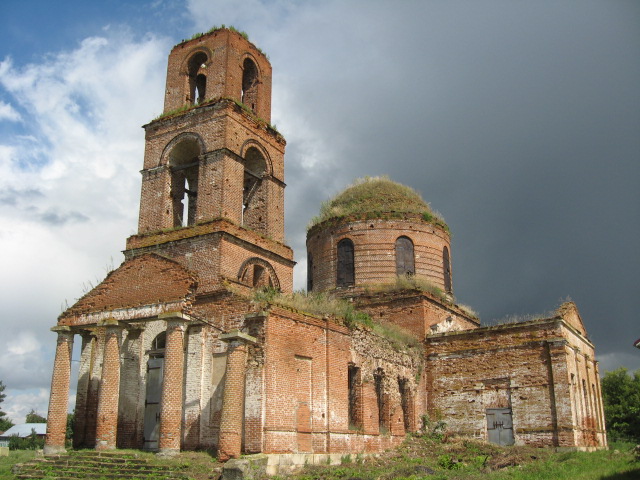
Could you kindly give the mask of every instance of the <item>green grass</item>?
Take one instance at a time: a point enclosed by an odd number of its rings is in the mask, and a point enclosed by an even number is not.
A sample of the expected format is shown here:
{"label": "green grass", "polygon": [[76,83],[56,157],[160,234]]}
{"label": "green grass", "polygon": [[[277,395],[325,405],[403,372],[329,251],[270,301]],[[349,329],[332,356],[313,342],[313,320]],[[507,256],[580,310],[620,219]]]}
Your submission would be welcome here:
{"label": "green grass", "polygon": [[[631,453],[632,443],[614,443],[609,450],[593,452],[555,452],[549,448],[519,447],[501,447],[472,439],[450,438],[441,441],[426,437],[411,437],[399,448],[376,456],[344,455],[342,465],[332,467],[324,466],[308,466],[300,474],[284,477],[270,477],[275,480],[286,478],[290,480],[345,480],[349,479],[372,480],[463,480],[640,480],[640,460]],[[179,457],[169,460],[159,460],[152,454],[136,451],[131,451],[136,457],[148,459],[151,464],[172,465],[174,471],[184,472],[191,478],[202,480],[212,478],[213,467],[219,466],[211,456],[204,452],[183,452]],[[11,451],[9,457],[0,457],[0,480],[14,480],[11,470],[14,464],[26,462],[34,457],[34,451]]]}
{"label": "green grass", "polygon": [[441,216],[436,212],[421,198],[420,194],[410,187],[394,182],[386,176],[368,177],[359,179],[328,201],[323,203],[318,216],[313,218],[308,226],[309,230],[316,225],[331,219],[339,219],[347,217],[354,217],[367,219],[386,218],[401,218],[406,214],[413,214],[420,215],[425,221],[436,224],[448,231],[448,227]]}
{"label": "green grass", "polygon": [[23,463],[33,459],[35,456],[35,451],[31,450],[14,450],[9,452],[9,456],[0,456],[0,480],[14,480],[14,476],[11,471],[13,466],[17,463]]}
{"label": "green grass", "polygon": [[614,445],[609,451],[556,453],[551,449],[545,449],[529,447],[501,447],[469,439],[451,439],[444,443],[425,438],[411,438],[399,448],[376,457],[362,458],[352,455],[353,460],[336,467],[306,467],[303,472],[287,478],[291,480],[339,480],[343,479],[378,480],[482,480],[636,480],[640,479],[640,463],[631,453],[631,444]]}

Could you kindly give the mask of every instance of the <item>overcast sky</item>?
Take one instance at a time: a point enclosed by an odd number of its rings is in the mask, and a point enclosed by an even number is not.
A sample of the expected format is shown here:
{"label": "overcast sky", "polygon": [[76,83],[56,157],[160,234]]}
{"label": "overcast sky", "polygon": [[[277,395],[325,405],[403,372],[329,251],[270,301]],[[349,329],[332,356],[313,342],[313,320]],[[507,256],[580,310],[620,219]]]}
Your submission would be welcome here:
{"label": "overcast sky", "polygon": [[640,352],[631,345],[640,335],[640,241],[640,1],[596,1],[419,1],[163,0],[130,2],[114,0],[1,0],[0,9],[0,304],[3,313],[0,333],[0,376],[8,395],[1,407],[17,423],[32,408],[46,415],[56,335],[49,331],[60,312],[121,263],[126,237],[136,232],[144,141],[142,126],[162,111],[167,56],[173,45],[217,24],[234,25],[269,55],[273,68],[273,122],[286,138],[286,235],[296,254],[295,287],[303,288],[306,275],[305,227],[321,203],[360,176],[385,174],[416,189],[445,218],[451,229],[454,291],[459,302],[472,306],[487,324],[511,314],[532,314],[553,311],[567,296],[576,301],[604,372],[619,367],[640,368]]}

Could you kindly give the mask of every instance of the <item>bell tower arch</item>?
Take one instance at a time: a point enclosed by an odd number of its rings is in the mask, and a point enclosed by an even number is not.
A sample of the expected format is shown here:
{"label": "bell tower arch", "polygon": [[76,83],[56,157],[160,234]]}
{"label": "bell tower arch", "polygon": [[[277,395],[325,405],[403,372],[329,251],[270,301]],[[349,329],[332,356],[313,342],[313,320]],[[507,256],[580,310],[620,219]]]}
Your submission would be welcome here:
{"label": "bell tower arch", "polygon": [[[198,274],[209,281],[211,287],[225,279],[238,279],[238,269],[247,259],[257,257],[273,268],[283,290],[292,289],[292,251],[284,242],[284,153],[286,141],[269,123],[271,116],[271,66],[266,56],[242,34],[230,29],[217,29],[174,46],[169,56],[163,114],[145,126],[145,153],[143,169],[138,232],[127,240],[126,258],[152,251],[185,264],[187,268],[203,269]],[[194,256],[205,256],[207,261],[193,262]]]}

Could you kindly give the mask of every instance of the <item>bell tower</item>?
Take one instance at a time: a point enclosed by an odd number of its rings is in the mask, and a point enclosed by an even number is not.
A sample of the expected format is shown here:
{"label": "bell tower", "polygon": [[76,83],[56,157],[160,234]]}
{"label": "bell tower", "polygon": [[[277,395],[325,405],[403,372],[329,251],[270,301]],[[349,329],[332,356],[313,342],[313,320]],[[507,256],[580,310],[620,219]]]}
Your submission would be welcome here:
{"label": "bell tower", "polygon": [[174,46],[169,56],[163,114],[145,126],[145,149],[138,230],[127,242],[126,259],[152,252],[175,260],[199,275],[199,291],[213,289],[223,280],[237,281],[252,286],[270,285],[288,292],[292,287],[292,251],[284,242],[284,159],[285,139],[270,125],[272,68],[266,56],[244,36],[235,30],[218,29]]}

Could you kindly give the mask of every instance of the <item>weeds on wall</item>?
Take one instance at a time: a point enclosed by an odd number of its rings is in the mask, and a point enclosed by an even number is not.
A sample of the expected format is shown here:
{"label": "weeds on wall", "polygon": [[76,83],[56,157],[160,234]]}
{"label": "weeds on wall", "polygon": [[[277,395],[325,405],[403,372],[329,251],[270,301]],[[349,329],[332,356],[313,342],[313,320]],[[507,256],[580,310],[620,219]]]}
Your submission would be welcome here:
{"label": "weeds on wall", "polygon": [[352,303],[345,300],[336,298],[324,293],[309,293],[302,291],[297,291],[291,294],[285,294],[272,288],[267,288],[263,289],[255,289],[253,299],[257,303],[265,303],[277,305],[297,311],[317,316],[334,316],[343,319],[346,326],[352,328],[359,324],[365,325],[369,327],[373,327],[373,323],[370,316],[363,312],[356,310]]}
{"label": "weeds on wall", "polygon": [[285,294],[272,288],[254,289],[252,299],[255,303],[277,305],[292,310],[316,316],[332,316],[343,320],[344,325],[351,329],[355,328],[360,325],[365,327],[389,341],[393,349],[400,351],[409,348],[420,348],[421,344],[415,337],[398,326],[384,322],[376,322],[367,313],[357,310],[352,303],[346,300],[334,297],[326,293],[310,293],[303,291],[297,291],[291,294]]}
{"label": "weeds on wall", "polygon": [[370,294],[383,293],[389,293],[407,290],[415,290],[428,293],[438,298],[445,303],[450,303],[450,300],[442,289],[423,277],[415,275],[399,275],[384,282],[364,285],[365,292]]}

